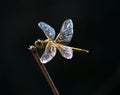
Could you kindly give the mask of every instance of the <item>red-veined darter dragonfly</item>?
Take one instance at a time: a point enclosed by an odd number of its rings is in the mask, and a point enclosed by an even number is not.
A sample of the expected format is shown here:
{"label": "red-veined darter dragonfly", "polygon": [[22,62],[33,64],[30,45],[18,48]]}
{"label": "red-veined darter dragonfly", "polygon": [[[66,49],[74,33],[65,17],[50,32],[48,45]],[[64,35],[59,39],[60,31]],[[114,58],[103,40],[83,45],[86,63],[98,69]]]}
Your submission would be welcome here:
{"label": "red-veined darter dragonfly", "polygon": [[73,56],[73,50],[81,51],[86,52],[88,53],[89,51],[84,49],[78,48],[67,46],[70,41],[71,41],[73,34],[73,23],[71,19],[68,19],[64,21],[60,30],[60,32],[55,39],[55,32],[54,28],[53,28],[49,25],[44,22],[42,22],[38,23],[38,25],[44,33],[47,38],[46,40],[42,40],[38,39],[39,40],[35,41],[35,46],[40,48],[44,48],[42,47],[45,46],[45,49],[41,57],[40,58],[41,63],[46,63],[52,60],[53,58],[56,54],[56,50],[58,49],[62,56],[67,59],[71,59]]}

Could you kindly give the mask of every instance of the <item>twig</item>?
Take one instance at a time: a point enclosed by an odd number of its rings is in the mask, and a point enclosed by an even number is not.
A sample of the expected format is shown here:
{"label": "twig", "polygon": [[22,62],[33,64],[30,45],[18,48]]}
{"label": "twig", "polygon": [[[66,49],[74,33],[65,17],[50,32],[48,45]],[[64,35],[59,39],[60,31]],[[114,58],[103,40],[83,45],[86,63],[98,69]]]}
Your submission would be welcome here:
{"label": "twig", "polygon": [[35,46],[30,46],[30,48],[28,48],[32,53],[34,58],[35,58],[36,61],[41,70],[49,85],[54,95],[59,95],[59,93],[56,88],[47,70],[45,66],[43,66],[45,65],[41,63],[39,57],[39,55],[38,54]]}

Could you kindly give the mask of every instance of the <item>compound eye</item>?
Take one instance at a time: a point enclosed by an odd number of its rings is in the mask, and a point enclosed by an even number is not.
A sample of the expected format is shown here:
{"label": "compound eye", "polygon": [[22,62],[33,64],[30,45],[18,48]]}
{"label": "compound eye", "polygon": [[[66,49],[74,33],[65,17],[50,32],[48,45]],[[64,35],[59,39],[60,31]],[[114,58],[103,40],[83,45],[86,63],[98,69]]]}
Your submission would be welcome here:
{"label": "compound eye", "polygon": [[36,40],[34,44],[35,44],[36,47],[43,45],[42,44],[40,39]]}

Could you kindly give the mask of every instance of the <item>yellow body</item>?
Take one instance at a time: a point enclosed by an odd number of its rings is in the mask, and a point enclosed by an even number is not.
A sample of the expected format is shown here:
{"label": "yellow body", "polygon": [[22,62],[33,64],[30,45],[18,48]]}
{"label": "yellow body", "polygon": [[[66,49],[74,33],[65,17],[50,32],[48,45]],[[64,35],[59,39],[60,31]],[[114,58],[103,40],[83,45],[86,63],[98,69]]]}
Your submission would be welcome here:
{"label": "yellow body", "polygon": [[[42,44],[47,44],[48,42],[52,43],[57,47],[55,48],[59,48],[59,46],[63,45],[61,44],[60,44],[55,41],[47,39],[43,41],[42,41],[38,39],[39,40],[35,41],[35,45],[36,47],[38,42]],[[71,47],[72,49],[80,52],[84,52],[89,53],[89,50],[79,48]],[[70,47],[69,45],[68,47]]]}

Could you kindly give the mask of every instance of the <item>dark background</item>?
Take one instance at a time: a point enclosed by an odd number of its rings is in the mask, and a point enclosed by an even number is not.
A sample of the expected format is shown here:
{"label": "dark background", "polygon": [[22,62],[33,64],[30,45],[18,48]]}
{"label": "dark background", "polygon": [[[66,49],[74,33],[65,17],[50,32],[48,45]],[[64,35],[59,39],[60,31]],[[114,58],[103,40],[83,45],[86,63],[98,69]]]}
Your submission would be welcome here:
{"label": "dark background", "polygon": [[120,95],[120,90],[119,92],[120,84],[120,67],[119,54],[120,48],[119,44],[120,20],[120,9],[119,2],[116,0],[55,0],[5,0],[0,3],[0,31],[1,47],[0,76],[0,95],[53,95],[46,81],[29,50],[26,49],[35,42],[38,38],[42,39],[46,38],[43,32],[38,28],[38,22],[43,21],[47,23],[52,26],[56,30],[56,34],[58,34],[63,21],[69,18],[73,19],[74,27],[74,35],[70,45],[71,46],[79,47],[90,50],[89,54],[74,52],[74,56],[73,59],[69,60],[62,58],[59,51],[53,60],[45,65],[49,72],[60,94],[61,95]]}

